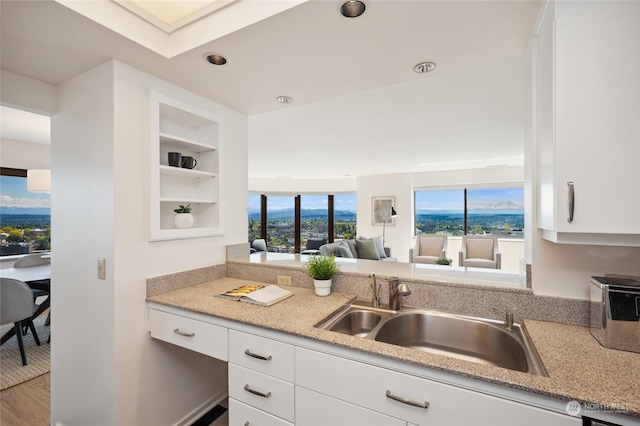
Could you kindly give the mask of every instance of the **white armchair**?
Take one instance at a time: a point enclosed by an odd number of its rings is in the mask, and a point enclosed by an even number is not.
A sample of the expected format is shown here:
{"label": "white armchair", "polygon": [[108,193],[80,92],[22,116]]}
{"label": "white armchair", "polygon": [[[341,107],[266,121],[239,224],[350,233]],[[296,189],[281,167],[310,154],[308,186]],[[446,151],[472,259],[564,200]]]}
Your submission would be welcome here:
{"label": "white armchair", "polygon": [[411,263],[436,264],[436,260],[441,257],[446,257],[447,243],[447,235],[432,234],[418,235],[414,247],[409,250],[409,258]]}
{"label": "white armchair", "polygon": [[459,255],[459,265],[467,267],[475,267],[495,269],[501,269],[501,255],[498,248],[498,242],[496,237],[492,237],[472,235],[464,235],[462,241],[462,246]]}

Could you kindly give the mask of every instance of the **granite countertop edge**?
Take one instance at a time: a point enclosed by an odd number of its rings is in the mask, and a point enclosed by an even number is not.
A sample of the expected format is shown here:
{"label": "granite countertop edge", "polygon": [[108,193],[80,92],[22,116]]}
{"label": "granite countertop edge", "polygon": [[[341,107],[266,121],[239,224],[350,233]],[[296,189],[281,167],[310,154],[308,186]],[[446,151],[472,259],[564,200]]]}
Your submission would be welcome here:
{"label": "granite countertop edge", "polygon": [[294,291],[295,296],[267,308],[220,298],[214,296],[243,284],[256,282],[231,278],[223,278],[150,297],[147,301],[188,311],[334,345],[339,347],[481,381],[567,401],[573,400],[588,404],[606,404],[625,408],[623,415],[640,418],[640,391],[633,378],[640,377],[640,354],[603,348],[590,334],[588,328],[576,326],[525,319],[524,323],[549,374],[549,378],[461,360],[443,355],[437,355],[389,344],[319,329],[314,326],[337,310],[355,300],[356,296],[350,294],[333,292],[327,297],[317,297],[312,289],[297,287],[279,286]]}

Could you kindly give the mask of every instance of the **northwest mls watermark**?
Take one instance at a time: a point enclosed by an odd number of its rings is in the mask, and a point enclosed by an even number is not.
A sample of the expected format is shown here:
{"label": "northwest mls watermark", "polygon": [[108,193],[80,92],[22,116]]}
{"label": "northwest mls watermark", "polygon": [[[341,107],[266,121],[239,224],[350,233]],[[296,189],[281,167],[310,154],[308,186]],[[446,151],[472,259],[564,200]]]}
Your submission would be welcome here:
{"label": "northwest mls watermark", "polygon": [[568,402],[566,406],[566,411],[569,415],[576,416],[585,415],[595,413],[611,413],[626,414],[628,411],[628,406],[621,404],[592,403],[582,403],[574,400]]}

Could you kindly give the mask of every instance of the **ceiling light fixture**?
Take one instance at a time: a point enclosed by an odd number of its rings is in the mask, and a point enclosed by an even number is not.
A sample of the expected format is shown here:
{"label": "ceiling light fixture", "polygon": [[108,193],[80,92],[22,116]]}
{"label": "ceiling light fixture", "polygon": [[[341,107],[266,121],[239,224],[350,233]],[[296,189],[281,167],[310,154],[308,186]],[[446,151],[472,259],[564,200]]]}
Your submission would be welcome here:
{"label": "ceiling light fixture", "polygon": [[358,17],[364,13],[366,9],[366,6],[364,2],[359,0],[350,0],[343,3],[340,7],[340,13],[345,17],[349,18],[353,18]]}
{"label": "ceiling light fixture", "polygon": [[214,65],[223,65],[227,63],[227,62],[226,58],[221,55],[217,54],[210,53],[205,55],[205,59],[210,63]]}
{"label": "ceiling light fixture", "polygon": [[437,65],[433,62],[421,62],[414,66],[413,70],[417,73],[426,73],[432,71],[436,66]]}
{"label": "ceiling light fixture", "polygon": [[276,99],[277,102],[287,104],[287,103],[291,103],[294,101],[292,97],[288,96],[278,96]]}

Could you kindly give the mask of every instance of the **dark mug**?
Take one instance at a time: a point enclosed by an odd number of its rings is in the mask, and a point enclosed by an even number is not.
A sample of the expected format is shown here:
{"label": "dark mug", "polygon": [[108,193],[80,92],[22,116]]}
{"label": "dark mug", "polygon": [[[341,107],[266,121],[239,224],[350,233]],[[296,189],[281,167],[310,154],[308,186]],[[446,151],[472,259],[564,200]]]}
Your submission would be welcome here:
{"label": "dark mug", "polygon": [[186,168],[191,169],[195,168],[197,164],[197,160],[195,158],[188,156],[183,156],[182,159],[182,168]]}
{"label": "dark mug", "polygon": [[182,163],[182,157],[181,153],[175,152],[169,152],[168,155],[168,162],[169,166],[177,167],[181,167]]}

